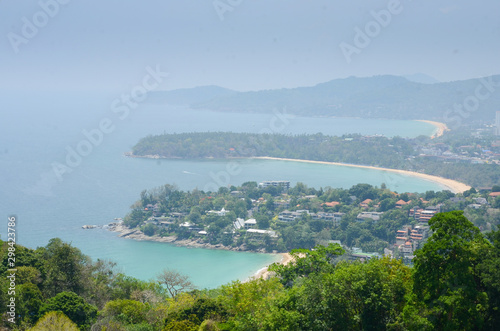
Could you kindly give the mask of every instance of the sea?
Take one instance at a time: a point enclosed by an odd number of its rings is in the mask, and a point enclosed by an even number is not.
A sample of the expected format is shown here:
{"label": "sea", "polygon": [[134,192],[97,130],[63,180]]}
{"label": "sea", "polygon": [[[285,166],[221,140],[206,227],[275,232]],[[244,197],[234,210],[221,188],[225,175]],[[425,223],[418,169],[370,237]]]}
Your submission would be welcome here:
{"label": "sea", "polygon": [[166,184],[175,184],[181,190],[212,190],[222,186],[239,185],[247,181],[288,180],[293,184],[300,182],[312,187],[348,188],[358,183],[367,183],[379,186],[384,182],[390,189],[400,192],[421,192],[444,189],[441,185],[434,182],[384,171],[318,164],[269,160],[236,159],[232,160],[176,160],[131,158],[124,156],[140,138],[155,134],[203,131],[301,134],[320,132],[327,135],[358,134],[412,137],[434,134],[436,128],[426,122],[348,118],[313,118],[292,116],[284,109],[275,109],[263,114],[246,114],[193,110],[185,106],[173,106],[148,103],[126,104],[120,101],[121,93],[71,92],[60,93],[46,92],[1,92],[0,97],[0,218],[0,236],[7,241],[8,216],[16,215],[15,238],[17,243],[33,248],[46,245],[51,238],[59,238],[79,248],[93,259],[109,260],[116,263],[116,270],[143,280],[152,280],[164,269],[174,269],[188,276],[198,288],[213,288],[237,280],[244,281],[269,264],[280,260],[280,255],[180,247],[171,244],[125,239],[105,229],[83,230],[82,225],[105,225],[125,216],[142,191]]}

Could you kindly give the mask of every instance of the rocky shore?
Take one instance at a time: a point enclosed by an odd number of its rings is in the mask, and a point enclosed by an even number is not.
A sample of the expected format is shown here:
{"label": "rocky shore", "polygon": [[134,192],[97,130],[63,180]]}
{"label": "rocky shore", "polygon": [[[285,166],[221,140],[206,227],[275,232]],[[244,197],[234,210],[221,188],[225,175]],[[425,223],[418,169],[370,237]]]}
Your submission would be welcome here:
{"label": "rocky shore", "polygon": [[[219,244],[214,245],[204,242],[200,239],[182,239],[178,240],[176,236],[161,237],[157,235],[152,236],[148,236],[138,229],[131,229],[118,222],[119,223],[112,223],[107,227],[111,231],[119,233],[119,237],[137,240],[142,241],[150,241],[168,243],[183,247],[189,247],[209,249],[215,249],[237,251],[251,251],[247,249],[245,244],[235,247],[230,247]],[[262,253],[266,253],[264,249],[263,249],[252,252]]]}
{"label": "rocky shore", "polygon": [[[181,240],[177,240],[177,237],[173,236],[166,237],[152,236],[148,236],[138,229],[131,229],[123,225],[122,222],[108,224],[108,230],[119,233],[119,237],[143,241],[151,241],[169,243],[173,244],[177,246],[210,249],[217,249],[237,251],[248,251],[244,245],[237,247],[228,247],[221,244],[213,245],[201,241],[201,239],[193,240],[187,239]],[[259,270],[251,277],[245,281],[261,278],[266,279],[272,277],[275,273],[268,271],[268,266]],[[292,261],[292,256],[288,253],[278,253],[281,255],[281,259],[278,263],[285,265]],[[264,249],[257,251],[259,253],[266,253]]]}

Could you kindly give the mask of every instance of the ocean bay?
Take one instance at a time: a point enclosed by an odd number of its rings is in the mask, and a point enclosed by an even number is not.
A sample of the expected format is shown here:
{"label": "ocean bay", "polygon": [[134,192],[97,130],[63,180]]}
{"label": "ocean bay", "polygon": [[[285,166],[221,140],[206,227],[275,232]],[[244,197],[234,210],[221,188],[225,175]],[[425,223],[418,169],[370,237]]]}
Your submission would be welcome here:
{"label": "ocean bay", "polygon": [[[379,186],[384,183],[393,190],[419,192],[442,189],[438,184],[420,179],[376,170],[269,160],[240,159],[228,160],[176,160],[127,158],[123,155],[143,136],[165,132],[218,131],[255,132],[281,128],[280,133],[298,134],[319,132],[339,135],[350,132],[366,134],[383,134],[390,136],[406,133],[431,135],[434,129],[430,124],[410,121],[287,117],[287,121],[274,126],[270,125],[277,114],[247,114],[221,113],[151,105],[142,105],[131,113],[130,117],[122,121],[108,109],[109,100],[98,100],[82,101],[80,106],[75,100],[58,100],[57,105],[45,98],[32,104],[28,101],[12,102],[4,106],[16,113],[9,124],[2,123],[0,154],[1,178],[1,208],[4,215],[15,214],[19,217],[18,242],[29,247],[45,246],[50,238],[57,237],[72,243],[93,258],[109,259],[117,262],[119,268],[128,274],[143,279],[153,278],[161,269],[168,267],[189,274],[198,287],[214,287],[236,279],[245,279],[267,264],[279,260],[279,256],[273,255],[185,248],[161,243],[134,241],[120,238],[114,233],[102,229],[84,230],[80,227],[85,224],[103,225],[125,215],[142,190],[166,184],[175,184],[182,190],[203,189],[216,185],[239,185],[246,181],[258,181],[278,179],[301,182],[314,187],[349,187],[359,182],[364,182]],[[85,137],[81,131],[94,129],[102,118],[110,118],[115,128],[70,172],[61,174],[61,180],[54,179],[53,163],[65,164],[69,149],[74,149]],[[238,163],[240,172],[224,176],[229,162]],[[6,238],[6,228],[1,228],[2,238]],[[199,272],[200,265],[203,269],[203,276]]]}

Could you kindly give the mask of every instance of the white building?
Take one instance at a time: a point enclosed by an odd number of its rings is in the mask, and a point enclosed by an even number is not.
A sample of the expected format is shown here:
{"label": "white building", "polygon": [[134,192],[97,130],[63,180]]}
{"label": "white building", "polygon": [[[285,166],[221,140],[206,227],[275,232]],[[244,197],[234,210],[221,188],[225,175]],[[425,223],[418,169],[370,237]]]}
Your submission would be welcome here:
{"label": "white building", "polygon": [[253,228],[257,225],[257,221],[254,219],[249,219],[244,222],[244,227],[245,229],[249,229]]}
{"label": "white building", "polygon": [[207,212],[210,214],[214,214],[218,216],[226,216],[227,212],[224,208],[224,207],[219,211],[211,210]]}
{"label": "white building", "polygon": [[285,188],[287,191],[290,187],[290,181],[265,181],[260,183],[259,182],[259,187],[261,187],[265,188],[270,186],[274,186],[276,187],[280,186]]}

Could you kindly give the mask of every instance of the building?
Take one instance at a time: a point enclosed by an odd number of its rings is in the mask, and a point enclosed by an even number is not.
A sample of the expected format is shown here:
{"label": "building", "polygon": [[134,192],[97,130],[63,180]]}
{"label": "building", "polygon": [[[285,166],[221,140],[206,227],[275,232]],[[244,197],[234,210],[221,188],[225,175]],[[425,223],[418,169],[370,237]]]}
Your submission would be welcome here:
{"label": "building", "polygon": [[411,202],[407,202],[401,199],[400,200],[396,202],[396,208],[401,209],[401,208]]}
{"label": "building", "polygon": [[431,206],[424,209],[416,207],[415,207],[409,210],[409,217],[412,217],[419,222],[427,224],[430,219],[436,214],[440,211],[440,206]]}
{"label": "building", "polygon": [[491,192],[490,194],[489,192],[489,197],[495,198],[499,196],[500,196],[500,192]]}
{"label": "building", "polygon": [[334,207],[341,204],[339,203],[341,202],[333,201],[331,202],[326,202],[322,205],[324,206],[329,207]]}
{"label": "building", "polygon": [[274,202],[274,206],[276,209],[283,208],[289,208],[289,200],[275,200]]}
{"label": "building", "polygon": [[286,210],[284,211],[279,213],[278,218],[280,221],[287,222],[293,221],[297,218],[302,217],[304,214],[309,215],[309,211],[308,210],[304,210],[290,211]]}
{"label": "building", "polygon": [[384,212],[362,212],[357,215],[356,221],[360,222],[364,222],[365,220],[370,219],[374,221],[378,221],[383,213]]}
{"label": "building", "polygon": [[360,203],[360,207],[365,208],[365,209],[368,208],[370,203],[374,201],[371,199],[366,199]]}
{"label": "building", "polygon": [[233,223],[234,228],[237,230],[242,229],[240,228],[244,228],[245,224],[243,223],[245,223],[244,219],[240,218],[236,218],[236,219]]}
{"label": "building", "polygon": [[313,213],[310,214],[312,218],[313,219],[317,219],[322,220],[329,221],[333,222],[334,225],[339,225],[342,219],[342,218],[345,214],[346,213],[336,212],[332,213],[324,212],[319,212],[315,214]]}
{"label": "building", "polygon": [[226,216],[227,212],[223,207],[220,211],[211,210],[206,213],[210,214],[214,214],[218,216]]}
{"label": "building", "polygon": [[406,225],[401,229],[396,232],[396,241],[394,245],[403,255],[405,257],[412,256],[414,252],[420,245],[428,235],[429,227],[425,226],[419,225],[414,228],[410,225]]}
{"label": "building", "polygon": [[420,216],[418,220],[420,223],[424,223],[427,224],[428,222],[437,212],[436,210],[423,210],[422,212],[421,210]]}
{"label": "building", "polygon": [[152,204],[148,204],[144,209],[145,212],[150,211],[152,212],[153,216],[158,217],[162,215],[160,211],[160,205],[157,203],[153,205]]}
{"label": "building", "polygon": [[265,181],[260,183],[259,182],[259,187],[265,188],[271,186],[279,187],[283,187],[286,191],[287,190],[290,188],[290,181]]}
{"label": "building", "polygon": [[249,219],[244,222],[244,228],[247,229],[251,229],[255,227],[256,227],[257,223],[258,222],[254,219]]}
{"label": "building", "polygon": [[275,231],[268,230],[254,229],[248,229],[247,232],[248,233],[256,234],[261,236],[268,235],[273,238],[274,238],[278,237]]}
{"label": "building", "polygon": [[485,198],[481,197],[477,198],[473,198],[473,199],[477,204],[481,204],[482,205],[487,204],[487,200]]}

